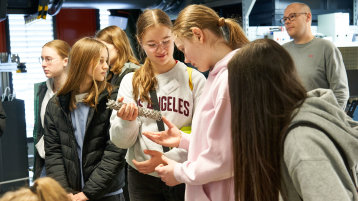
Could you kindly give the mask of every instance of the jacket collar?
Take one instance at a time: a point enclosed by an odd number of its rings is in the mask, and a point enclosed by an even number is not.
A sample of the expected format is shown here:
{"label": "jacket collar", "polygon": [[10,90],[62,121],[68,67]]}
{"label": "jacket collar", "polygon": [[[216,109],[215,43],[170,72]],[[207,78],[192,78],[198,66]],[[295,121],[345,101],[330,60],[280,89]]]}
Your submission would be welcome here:
{"label": "jacket collar", "polygon": [[38,86],[38,90],[37,95],[39,96],[43,95],[44,97],[44,93],[45,94],[47,90],[47,85],[45,80],[44,82],[43,82],[39,85]]}
{"label": "jacket collar", "polygon": [[[66,113],[70,112],[69,107],[71,95],[71,92],[67,93],[68,94],[58,96],[58,101],[59,99],[60,106]],[[104,98],[108,96],[108,92],[106,88],[99,96],[98,98],[98,102],[99,102]]]}

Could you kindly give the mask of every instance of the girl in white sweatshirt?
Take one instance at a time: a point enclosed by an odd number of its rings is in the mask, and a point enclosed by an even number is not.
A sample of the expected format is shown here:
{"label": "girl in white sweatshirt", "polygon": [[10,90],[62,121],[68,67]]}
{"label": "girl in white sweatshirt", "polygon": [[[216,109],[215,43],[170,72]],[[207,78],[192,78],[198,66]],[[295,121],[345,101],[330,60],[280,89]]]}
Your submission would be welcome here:
{"label": "girl in white sweatshirt", "polygon": [[137,24],[137,38],[147,57],[142,67],[134,73],[130,73],[123,78],[118,94],[119,101],[126,103],[118,112],[113,112],[111,118],[111,124],[110,135],[112,142],[121,148],[127,148],[128,150],[126,158],[129,165],[128,174],[128,180],[129,192],[131,201],[144,200],[148,201],[153,200],[184,200],[184,185],[180,185],[175,187],[169,187],[165,185],[154,171],[155,167],[163,163],[161,156],[164,155],[178,162],[184,162],[187,158],[187,151],[183,149],[174,148],[168,151],[163,151],[163,146],[155,143],[141,135],[142,131],[159,131],[157,123],[155,120],[138,116],[138,106],[148,108],[152,108],[153,103],[151,94],[155,93],[157,97],[157,101],[162,115],[168,119],[179,128],[190,126],[195,106],[198,100],[205,82],[205,77],[199,72],[195,70],[188,72],[187,66],[183,63],[173,58],[174,45],[172,31],[171,32],[172,24],[169,17],[162,11],[158,9],[146,10],[139,18]]}

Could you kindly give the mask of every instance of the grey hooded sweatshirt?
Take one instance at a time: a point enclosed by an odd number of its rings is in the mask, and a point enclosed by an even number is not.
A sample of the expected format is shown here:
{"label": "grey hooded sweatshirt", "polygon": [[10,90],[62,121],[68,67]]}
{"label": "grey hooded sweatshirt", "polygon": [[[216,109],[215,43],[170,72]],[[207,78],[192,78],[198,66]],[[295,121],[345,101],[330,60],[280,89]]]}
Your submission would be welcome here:
{"label": "grey hooded sweatshirt", "polygon": [[[322,128],[325,132],[319,130],[308,126],[299,126],[290,130],[286,137],[284,144],[284,153],[283,160],[281,164],[282,186],[281,197],[286,201],[358,201],[356,185],[357,179],[358,147],[358,122],[353,121],[350,117],[345,114],[338,104],[336,99],[332,91],[328,89],[317,89],[312,91],[308,92],[308,96],[291,123],[291,125],[298,122],[308,121]],[[350,176],[340,153],[331,139],[342,148],[348,162],[348,167],[353,173],[353,178]]]}

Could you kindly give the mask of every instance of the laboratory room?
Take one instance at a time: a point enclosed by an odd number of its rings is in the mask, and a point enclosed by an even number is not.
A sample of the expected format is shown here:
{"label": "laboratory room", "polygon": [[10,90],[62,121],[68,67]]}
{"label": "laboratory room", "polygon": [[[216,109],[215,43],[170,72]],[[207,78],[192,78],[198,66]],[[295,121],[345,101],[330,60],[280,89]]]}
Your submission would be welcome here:
{"label": "laboratory room", "polygon": [[358,201],[358,0],[107,0],[0,0],[0,201],[20,200],[43,201],[131,201],[248,201],[345,200]]}

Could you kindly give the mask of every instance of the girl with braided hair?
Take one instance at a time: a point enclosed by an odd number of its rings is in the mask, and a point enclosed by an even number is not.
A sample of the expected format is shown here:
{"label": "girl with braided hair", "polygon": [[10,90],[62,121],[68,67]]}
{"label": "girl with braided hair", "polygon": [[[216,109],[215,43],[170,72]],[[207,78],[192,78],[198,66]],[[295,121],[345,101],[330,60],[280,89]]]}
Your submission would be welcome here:
{"label": "girl with braided hair", "polygon": [[137,39],[146,56],[145,62],[136,72],[127,74],[123,79],[118,92],[118,98],[125,103],[118,112],[114,110],[111,117],[111,123],[110,134],[112,142],[119,147],[128,150],[126,158],[128,165],[128,188],[131,201],[153,201],[164,200],[177,201],[184,200],[184,184],[174,187],[169,187],[163,183],[154,171],[155,167],[164,162],[160,156],[164,155],[176,161],[181,162],[185,161],[187,157],[186,150],[177,148],[169,149],[153,142],[141,134],[142,131],[158,131],[165,128],[162,122],[138,116],[138,106],[160,110],[162,114],[172,121],[179,128],[191,126],[192,119],[194,112],[205,82],[205,77],[199,72],[193,69],[189,69],[184,63],[174,59],[173,55],[174,49],[174,42],[172,32],[172,23],[168,15],[160,9],[150,9],[143,12],[139,17],[137,23]]}

